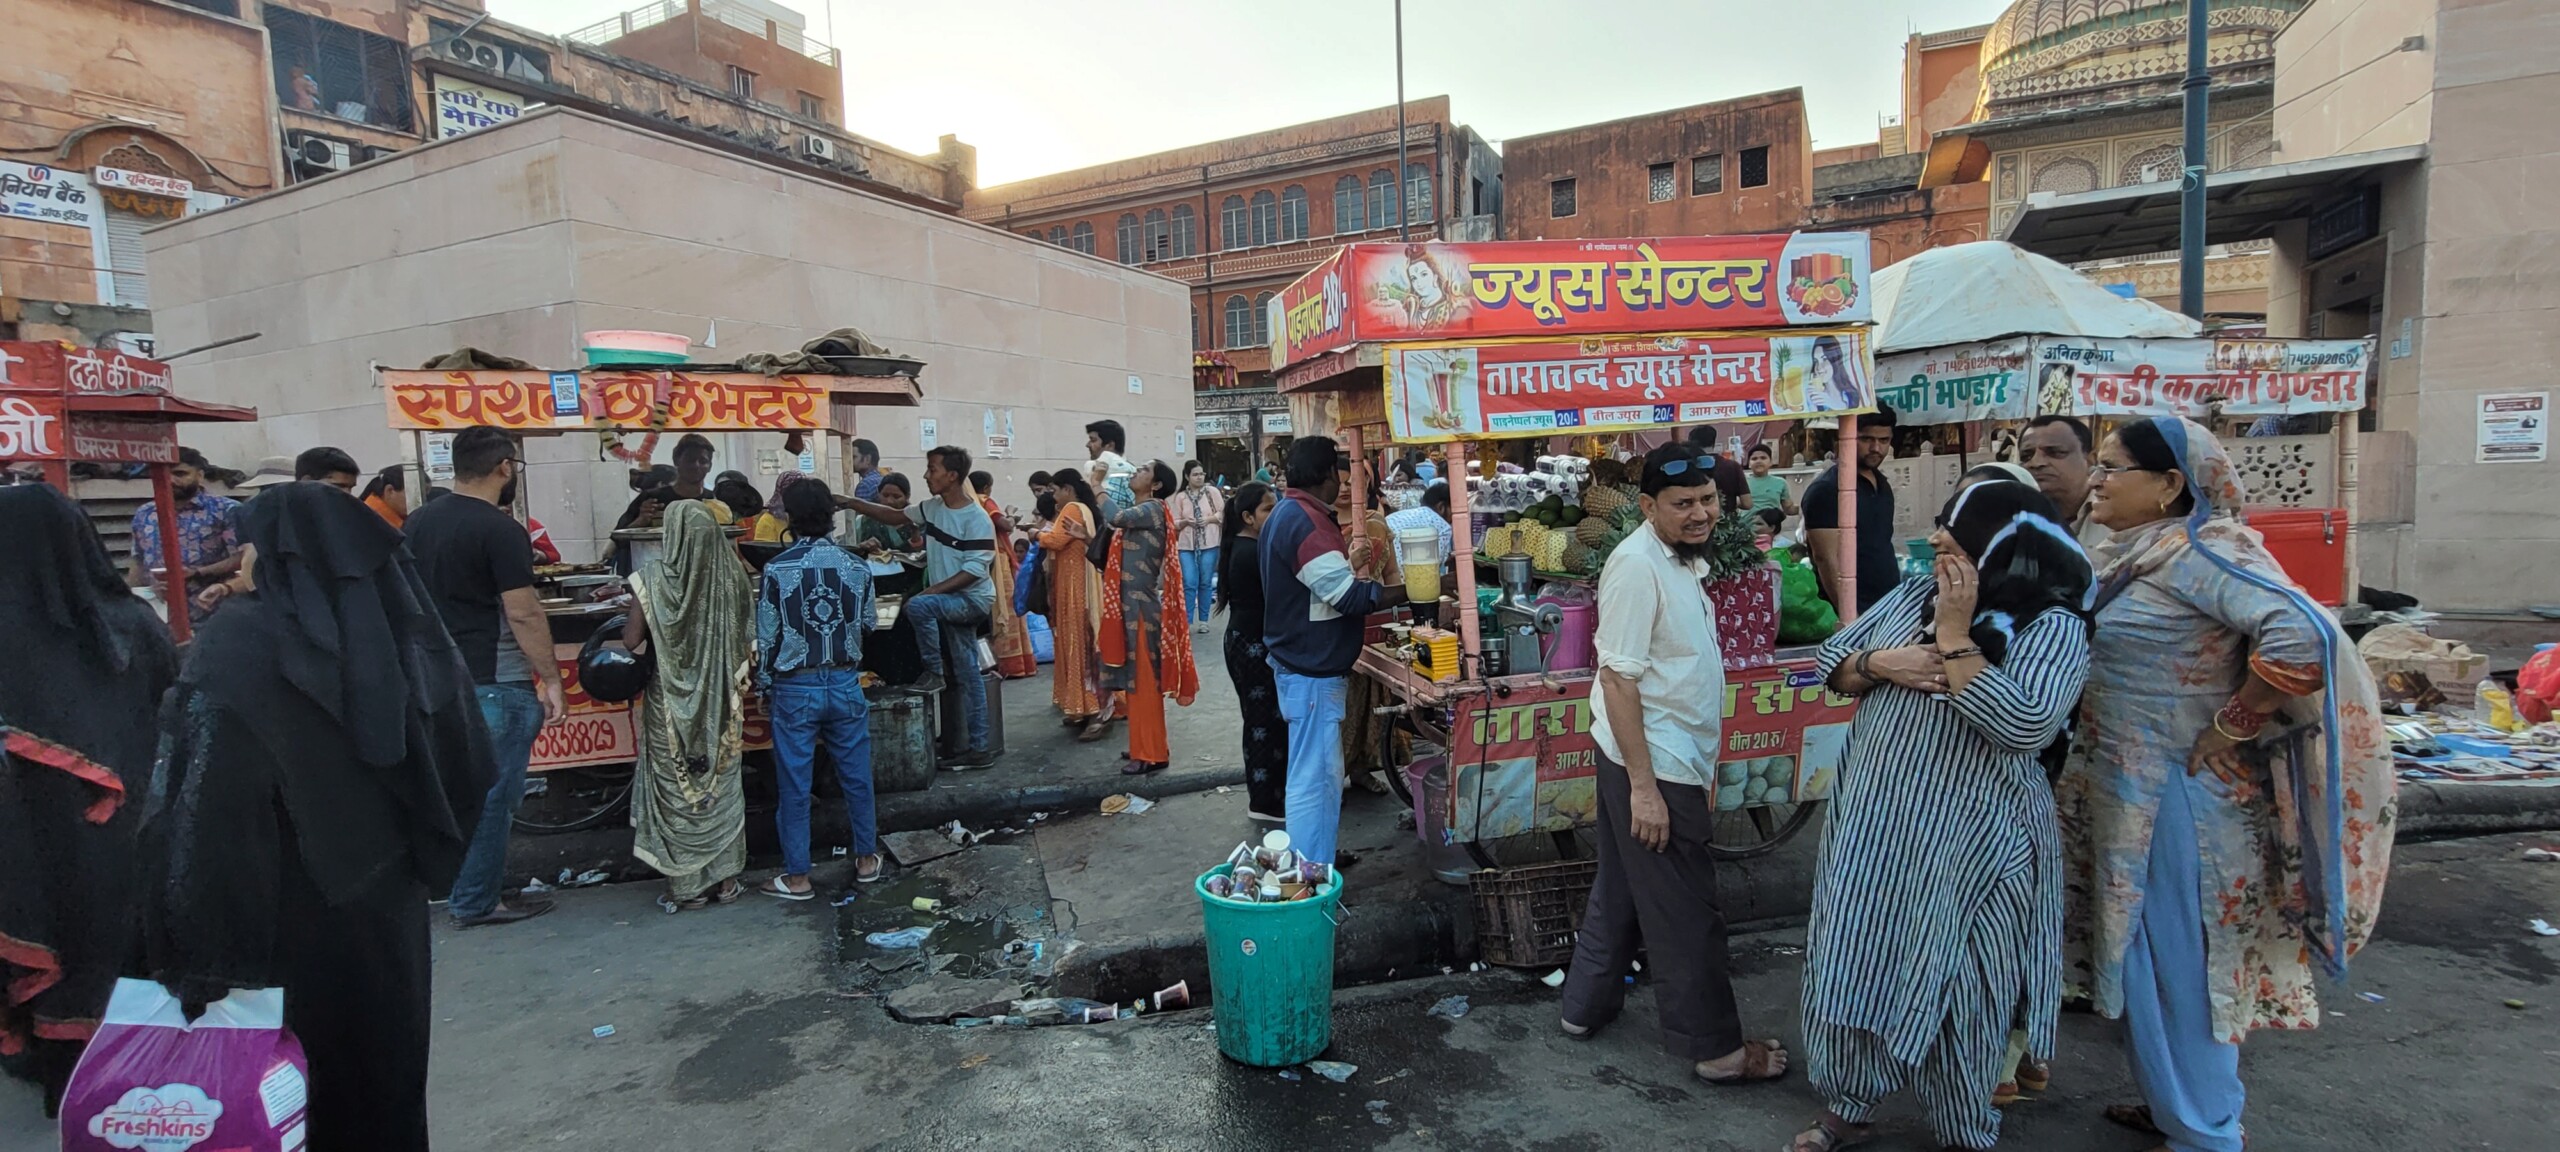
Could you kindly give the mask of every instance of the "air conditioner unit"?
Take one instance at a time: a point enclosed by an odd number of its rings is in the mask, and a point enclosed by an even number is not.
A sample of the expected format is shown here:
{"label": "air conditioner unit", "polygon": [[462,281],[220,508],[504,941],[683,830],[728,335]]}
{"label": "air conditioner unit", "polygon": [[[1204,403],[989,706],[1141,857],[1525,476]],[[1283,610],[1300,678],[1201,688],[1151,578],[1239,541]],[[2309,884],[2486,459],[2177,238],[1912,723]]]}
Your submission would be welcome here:
{"label": "air conditioner unit", "polygon": [[352,145],[348,142],[298,130],[288,132],[288,153],[297,174],[304,177],[351,168],[355,162]]}
{"label": "air conditioner unit", "polygon": [[801,154],[805,157],[817,160],[831,162],[836,159],[836,144],[831,138],[813,134],[804,134],[801,140]]}
{"label": "air conditioner unit", "polygon": [[452,62],[469,65],[491,72],[502,72],[505,63],[504,54],[498,46],[461,37],[451,37],[443,42],[440,49],[443,56]]}

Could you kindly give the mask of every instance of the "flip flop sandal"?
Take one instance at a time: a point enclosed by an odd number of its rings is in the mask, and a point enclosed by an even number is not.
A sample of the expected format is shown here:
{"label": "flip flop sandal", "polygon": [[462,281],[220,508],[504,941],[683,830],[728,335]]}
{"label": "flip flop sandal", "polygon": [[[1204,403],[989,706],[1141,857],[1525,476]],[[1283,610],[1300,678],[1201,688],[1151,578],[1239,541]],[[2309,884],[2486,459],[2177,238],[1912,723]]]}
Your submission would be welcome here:
{"label": "flip flop sandal", "polygon": [[2112,1123],[2140,1132],[2157,1135],[2163,1134],[2152,1117],[2152,1111],[2148,1105],[2132,1104],[2108,1105],[2101,1114]]}
{"label": "flip flop sandal", "polygon": [[1835,1152],[1872,1141],[1872,1124],[1851,1124],[1826,1111],[1812,1126],[1796,1135],[1781,1152]]}
{"label": "flip flop sandal", "polygon": [[675,900],[671,895],[660,893],[656,899],[656,904],[664,912],[671,915],[683,911],[699,910],[708,906],[709,900],[699,897],[680,902]]}
{"label": "flip flop sandal", "polygon": [[726,881],[709,898],[712,903],[723,905],[734,903],[742,897],[746,889],[735,877]]}
{"label": "flip flop sandal", "polygon": [[810,891],[794,892],[785,885],[781,876],[777,875],[766,882],[758,886],[758,891],[770,896],[789,901],[799,902],[813,900],[815,896],[814,887]]}
{"label": "flip flop sandal", "polygon": [[1710,1076],[1693,1068],[1693,1074],[1701,1081],[1711,1086],[1728,1087],[1773,1080],[1783,1077],[1788,1069],[1782,1067],[1771,1071],[1774,1056],[1786,1053],[1783,1043],[1774,1037],[1766,1040],[1746,1040],[1744,1046],[1744,1056],[1740,1071],[1728,1076]]}

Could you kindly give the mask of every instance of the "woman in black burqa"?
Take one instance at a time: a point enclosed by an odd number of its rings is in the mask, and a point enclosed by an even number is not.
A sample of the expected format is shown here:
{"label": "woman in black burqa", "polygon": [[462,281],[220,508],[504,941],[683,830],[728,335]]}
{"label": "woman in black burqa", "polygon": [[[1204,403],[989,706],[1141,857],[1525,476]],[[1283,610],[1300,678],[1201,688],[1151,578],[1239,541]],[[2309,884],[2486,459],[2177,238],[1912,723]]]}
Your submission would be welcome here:
{"label": "woman in black burqa", "polygon": [[453,881],[496,767],[469,675],[415,571],[400,534],[361,504],[322,483],[298,482],[269,489],[241,511],[253,595],[206,621],[162,714],[163,744],[142,813],[139,868],[145,972],[192,1005],[218,998],[231,988],[283,987],[287,1023],[303,1044],[310,1065],[309,1146],[382,1152],[427,1149],[426,1100],[431,992],[428,899]]}
{"label": "woman in black burqa", "polygon": [[81,508],[53,487],[20,484],[0,493],[0,635],[18,655],[0,663],[0,1059],[42,1085],[50,1116],[79,1054],[94,1030],[129,950],[133,839],[139,798],[152,764],[155,733],[146,721],[176,673],[178,663],[164,624],[127,588]]}

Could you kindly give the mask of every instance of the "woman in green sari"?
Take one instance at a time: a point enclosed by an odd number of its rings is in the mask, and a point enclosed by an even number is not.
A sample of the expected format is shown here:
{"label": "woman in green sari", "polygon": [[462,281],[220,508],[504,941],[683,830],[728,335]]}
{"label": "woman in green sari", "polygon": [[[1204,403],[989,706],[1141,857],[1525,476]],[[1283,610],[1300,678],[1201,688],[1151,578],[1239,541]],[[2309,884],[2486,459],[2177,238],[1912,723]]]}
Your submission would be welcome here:
{"label": "woman in green sari", "polygon": [[630,800],[635,856],[668,876],[668,890],[657,902],[668,913],[734,901],[743,890],[737,878],[747,862],[741,769],[743,695],[751,669],[753,586],[739,557],[704,504],[688,500],[667,508],[662,552],[630,578],[635,600],[623,633],[627,648],[653,647],[657,671],[635,715],[641,752]]}

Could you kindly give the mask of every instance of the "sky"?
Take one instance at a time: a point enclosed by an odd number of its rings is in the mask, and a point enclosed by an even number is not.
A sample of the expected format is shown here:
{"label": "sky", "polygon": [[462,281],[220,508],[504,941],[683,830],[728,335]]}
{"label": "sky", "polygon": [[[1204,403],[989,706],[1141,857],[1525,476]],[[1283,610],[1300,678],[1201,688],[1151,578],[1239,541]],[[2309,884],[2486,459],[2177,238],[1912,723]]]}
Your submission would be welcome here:
{"label": "sky", "polygon": [[[948,0],[923,4],[868,0],[780,0],[808,15],[808,35],[846,50],[846,126],[894,147],[929,154],[944,133],[977,147],[981,187],[1395,103],[1393,0],[1304,0],[1251,4],[1233,0]],[[1873,142],[1880,117],[1898,112],[1901,50],[1907,34],[1987,23],[2006,6],[2003,0],[1404,0],[1406,96],[1448,95],[1454,118],[1493,141],[1787,87],[1804,88],[1817,148]],[[542,32],[563,33],[643,4],[644,0],[487,0],[493,16]]]}

